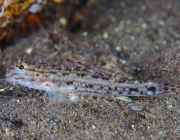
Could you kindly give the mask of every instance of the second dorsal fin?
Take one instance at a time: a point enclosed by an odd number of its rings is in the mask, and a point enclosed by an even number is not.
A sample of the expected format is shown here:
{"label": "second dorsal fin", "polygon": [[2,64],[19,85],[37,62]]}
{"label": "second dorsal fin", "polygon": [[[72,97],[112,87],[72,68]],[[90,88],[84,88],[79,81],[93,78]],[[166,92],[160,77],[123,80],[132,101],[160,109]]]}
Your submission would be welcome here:
{"label": "second dorsal fin", "polygon": [[73,57],[65,59],[62,63],[61,66],[64,68],[70,68],[68,69],[72,68],[70,69],[74,68],[78,68],[80,70],[81,69],[85,69],[85,58],[79,55],[73,55]]}
{"label": "second dorsal fin", "polygon": [[103,61],[102,61],[98,63],[97,64],[90,67],[90,71],[100,73],[104,75],[108,75],[107,76],[112,78],[116,81],[123,80],[127,80],[127,79],[129,80],[136,79],[128,75],[124,72],[121,70],[120,69],[115,63],[107,63]]}
{"label": "second dorsal fin", "polygon": [[111,76],[114,74],[126,75],[127,76],[124,72],[119,69],[119,67],[116,67],[118,66],[114,64],[116,63],[107,63],[104,61],[102,61],[98,63],[97,64],[90,67],[90,70],[94,72],[105,74]]}

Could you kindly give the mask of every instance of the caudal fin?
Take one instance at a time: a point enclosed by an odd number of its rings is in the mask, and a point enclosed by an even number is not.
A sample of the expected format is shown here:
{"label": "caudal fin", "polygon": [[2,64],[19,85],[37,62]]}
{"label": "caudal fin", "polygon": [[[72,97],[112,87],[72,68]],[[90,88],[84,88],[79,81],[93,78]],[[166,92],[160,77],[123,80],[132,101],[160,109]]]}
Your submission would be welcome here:
{"label": "caudal fin", "polygon": [[180,80],[174,81],[167,81],[163,79],[159,78],[155,79],[152,81],[157,84],[156,87],[157,89],[156,90],[157,96],[164,96],[174,94],[180,94]]}

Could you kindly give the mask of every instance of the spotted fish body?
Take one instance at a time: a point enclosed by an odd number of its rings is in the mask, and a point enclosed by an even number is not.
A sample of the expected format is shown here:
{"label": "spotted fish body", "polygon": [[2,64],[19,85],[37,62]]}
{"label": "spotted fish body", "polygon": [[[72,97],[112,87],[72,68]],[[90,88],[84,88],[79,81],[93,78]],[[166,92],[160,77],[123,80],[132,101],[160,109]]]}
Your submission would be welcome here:
{"label": "spotted fish body", "polygon": [[80,56],[73,56],[72,58],[68,58],[59,65],[39,64],[32,64],[28,62],[24,59],[20,59],[8,68],[6,72],[7,81],[15,83],[31,88],[46,91],[47,96],[55,96],[60,95],[63,93],[81,94],[84,95],[105,96],[109,97],[110,96],[121,97],[125,96],[126,97],[133,96],[154,97],[158,97],[162,96],[163,97],[173,93],[178,93],[180,88],[180,81],[175,84],[161,79],[157,79],[146,81],[139,81],[133,78],[128,76],[119,69],[119,68],[112,64],[108,64],[101,62],[95,65],[88,67],[85,64],[85,59]]}

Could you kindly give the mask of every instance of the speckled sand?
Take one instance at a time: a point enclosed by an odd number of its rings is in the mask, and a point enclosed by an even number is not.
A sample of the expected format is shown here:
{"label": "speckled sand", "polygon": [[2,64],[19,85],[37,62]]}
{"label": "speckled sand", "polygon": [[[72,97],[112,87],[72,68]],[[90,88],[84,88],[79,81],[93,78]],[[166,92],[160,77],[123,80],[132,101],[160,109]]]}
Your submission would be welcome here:
{"label": "speckled sand", "polygon": [[[180,139],[180,99],[178,94],[167,98],[159,99],[133,99],[133,103],[118,102],[123,109],[122,111],[116,102],[102,99],[95,99],[91,97],[81,97],[77,103],[61,103],[45,104],[43,101],[44,92],[31,89],[17,85],[13,85],[5,81],[5,71],[7,67],[19,58],[24,57],[32,62],[46,62],[55,64],[59,64],[64,58],[72,56],[74,54],[81,54],[94,63],[103,60],[116,63],[120,69],[133,76],[139,79],[144,79],[163,78],[169,80],[175,80],[180,79],[180,3],[176,0],[163,0],[159,1],[153,0],[149,1],[137,0],[139,1],[127,0],[123,1],[115,0],[106,2],[102,0],[91,9],[94,16],[84,19],[82,29],[76,33],[71,33],[64,29],[60,28],[58,20],[51,23],[51,26],[33,32],[27,37],[12,46],[7,46],[0,54],[0,135],[0,139],[50,139],[164,139]],[[49,34],[50,30],[59,39],[58,43],[53,42]],[[7,89],[13,86],[12,90]]]}

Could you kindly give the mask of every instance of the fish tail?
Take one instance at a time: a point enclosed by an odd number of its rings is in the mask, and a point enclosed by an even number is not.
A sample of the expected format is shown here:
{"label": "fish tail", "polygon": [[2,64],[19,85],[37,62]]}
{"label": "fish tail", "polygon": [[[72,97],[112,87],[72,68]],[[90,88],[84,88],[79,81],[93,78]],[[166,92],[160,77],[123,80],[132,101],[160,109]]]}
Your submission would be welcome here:
{"label": "fish tail", "polygon": [[155,83],[156,83],[156,89],[157,87],[156,91],[156,95],[159,96],[164,96],[174,94],[179,94],[180,92],[180,80],[174,81],[169,81],[159,78],[157,78],[152,81]]}

